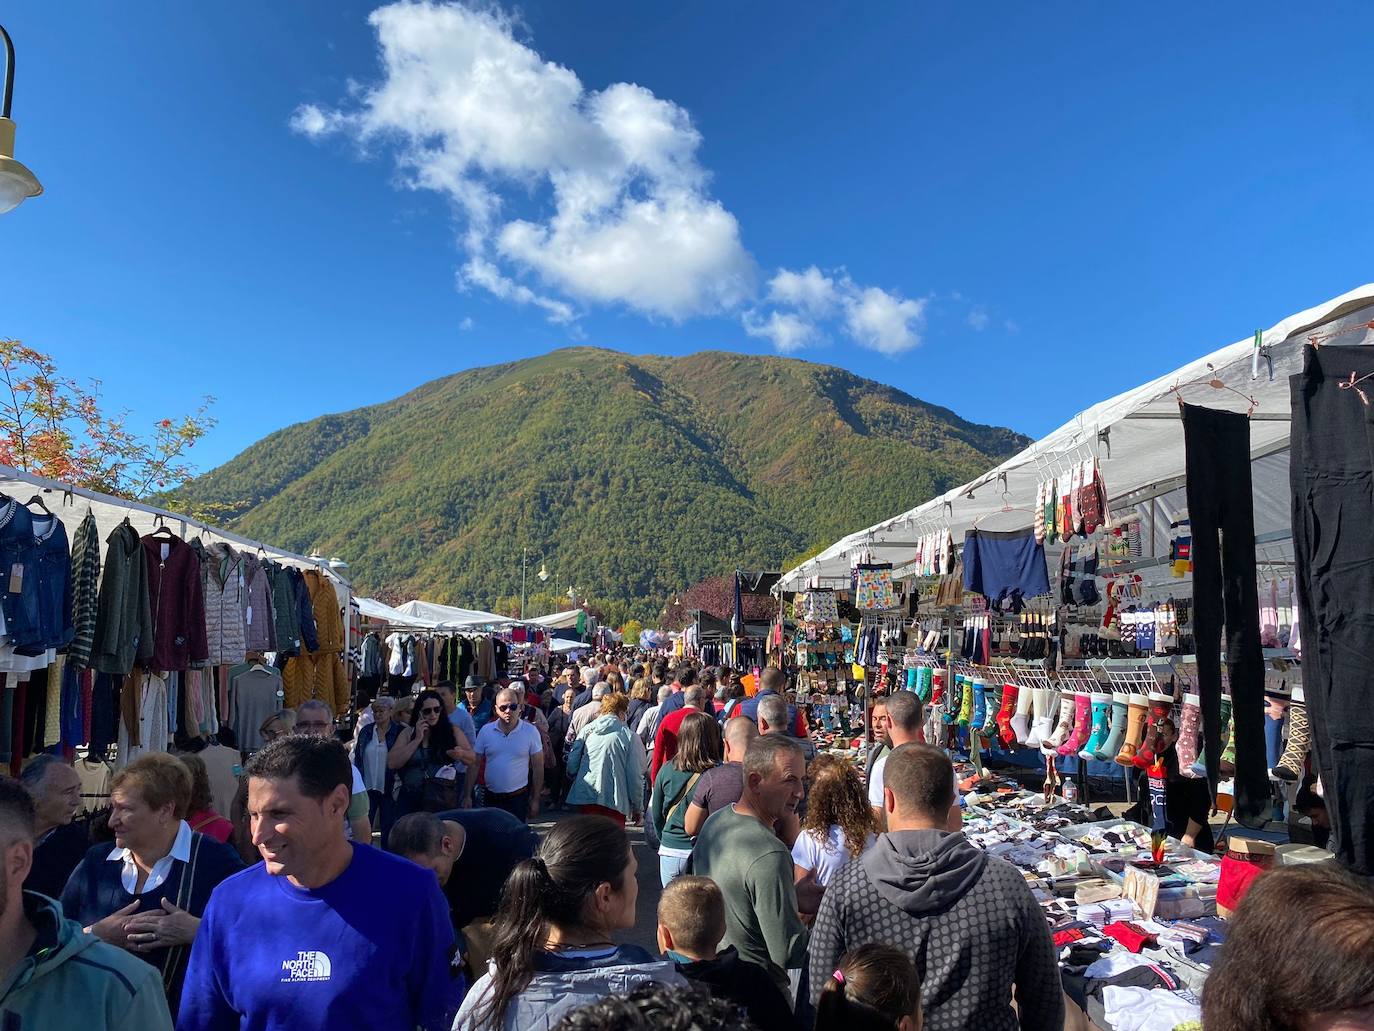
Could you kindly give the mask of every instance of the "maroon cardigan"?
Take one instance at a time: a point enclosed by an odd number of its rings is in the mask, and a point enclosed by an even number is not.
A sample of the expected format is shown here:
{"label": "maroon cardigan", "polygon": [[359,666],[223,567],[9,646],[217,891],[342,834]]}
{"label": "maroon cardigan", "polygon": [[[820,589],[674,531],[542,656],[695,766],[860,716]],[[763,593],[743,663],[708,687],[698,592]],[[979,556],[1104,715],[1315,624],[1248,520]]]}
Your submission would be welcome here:
{"label": "maroon cardigan", "polygon": [[[163,535],[150,535],[142,538],[148,571],[150,608],[153,616],[154,644],[151,668],[160,671],[186,670],[193,664],[203,665],[209,657],[204,606],[204,597],[200,560],[196,550],[180,539]],[[167,546],[167,558],[163,559],[163,546]]]}

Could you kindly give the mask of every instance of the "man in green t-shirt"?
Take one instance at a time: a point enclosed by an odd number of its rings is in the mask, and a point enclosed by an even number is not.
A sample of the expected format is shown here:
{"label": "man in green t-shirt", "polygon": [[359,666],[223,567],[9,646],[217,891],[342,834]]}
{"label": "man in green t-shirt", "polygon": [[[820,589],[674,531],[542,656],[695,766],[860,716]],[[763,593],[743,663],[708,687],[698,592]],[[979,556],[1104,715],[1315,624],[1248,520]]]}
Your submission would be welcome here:
{"label": "man in green t-shirt", "polygon": [[734,946],[742,959],[763,966],[780,987],[788,991],[787,971],[802,967],[808,936],[799,916],[790,851],[772,830],[775,822],[794,813],[804,794],[805,764],[801,748],[785,734],[763,735],[750,743],[743,762],[744,788],[740,802],[724,807],[709,818],[699,834],[692,858],[693,873],[711,878],[719,886],[726,904],[726,935],[721,947]]}

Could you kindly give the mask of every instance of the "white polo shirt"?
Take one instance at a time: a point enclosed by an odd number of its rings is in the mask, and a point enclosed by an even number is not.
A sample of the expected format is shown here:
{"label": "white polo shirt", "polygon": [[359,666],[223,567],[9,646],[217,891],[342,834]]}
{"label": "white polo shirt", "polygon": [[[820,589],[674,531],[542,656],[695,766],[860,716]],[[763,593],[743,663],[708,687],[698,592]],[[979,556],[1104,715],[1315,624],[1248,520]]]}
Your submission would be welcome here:
{"label": "white polo shirt", "polygon": [[486,759],[485,784],[488,789],[499,794],[506,794],[522,790],[529,785],[529,758],[543,753],[543,744],[538,729],[523,718],[509,734],[502,731],[498,720],[493,719],[482,727],[478,734],[475,752]]}

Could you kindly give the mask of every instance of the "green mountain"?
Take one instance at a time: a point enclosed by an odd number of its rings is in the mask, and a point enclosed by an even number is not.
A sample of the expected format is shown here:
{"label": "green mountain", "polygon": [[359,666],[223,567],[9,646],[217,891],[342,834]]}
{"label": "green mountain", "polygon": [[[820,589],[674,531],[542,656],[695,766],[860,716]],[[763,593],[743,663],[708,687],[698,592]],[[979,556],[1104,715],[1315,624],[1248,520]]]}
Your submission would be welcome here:
{"label": "green mountain", "polygon": [[226,464],[186,484],[179,497],[191,506],[223,506],[234,530],[295,550],[345,557],[359,591],[489,608],[520,591],[521,547],[529,548],[530,593],[541,587],[532,575],[542,561],[551,573],[548,590],[620,603],[607,609],[652,619],[668,594],[732,568],[770,568],[966,480],[1028,443],[1011,430],[972,424],[947,411],[843,370],[793,359],[706,351],[685,357],[632,356],[586,346],[443,377],[389,402],[292,426],[269,435]]}

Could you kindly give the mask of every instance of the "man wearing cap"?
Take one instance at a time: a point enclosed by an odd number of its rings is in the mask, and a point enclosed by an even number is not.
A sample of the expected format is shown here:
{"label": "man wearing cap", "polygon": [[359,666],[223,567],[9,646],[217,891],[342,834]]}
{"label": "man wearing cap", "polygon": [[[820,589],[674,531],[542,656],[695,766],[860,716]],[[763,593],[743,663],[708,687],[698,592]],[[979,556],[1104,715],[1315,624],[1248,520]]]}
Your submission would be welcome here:
{"label": "man wearing cap", "polygon": [[[449,722],[456,729],[462,732],[467,741],[475,743],[477,734],[476,724],[470,713],[464,708],[457,705],[454,685],[450,681],[444,680],[435,684],[435,689],[439,696]],[[459,808],[470,808],[477,775],[476,763],[471,768],[456,760],[452,763],[464,785]]]}
{"label": "man wearing cap", "polygon": [[464,701],[461,706],[471,716],[476,732],[480,732],[481,727],[493,717],[492,702],[486,698],[486,681],[482,676],[476,674],[467,676],[464,686]]}

